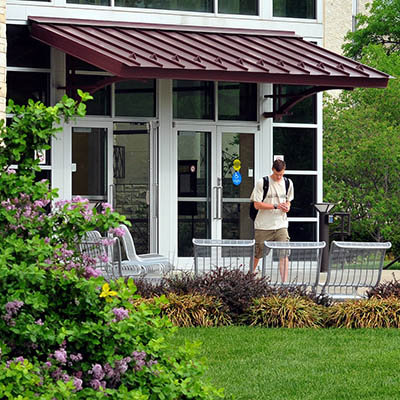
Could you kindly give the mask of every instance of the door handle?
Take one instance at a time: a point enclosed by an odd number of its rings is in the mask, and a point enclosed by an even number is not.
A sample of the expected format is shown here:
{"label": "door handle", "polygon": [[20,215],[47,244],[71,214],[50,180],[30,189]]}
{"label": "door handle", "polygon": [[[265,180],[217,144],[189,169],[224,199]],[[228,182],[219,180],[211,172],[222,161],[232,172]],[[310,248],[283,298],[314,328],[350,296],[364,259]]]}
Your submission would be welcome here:
{"label": "door handle", "polygon": [[215,215],[214,219],[222,220],[222,186],[216,186],[214,187],[215,191]]}

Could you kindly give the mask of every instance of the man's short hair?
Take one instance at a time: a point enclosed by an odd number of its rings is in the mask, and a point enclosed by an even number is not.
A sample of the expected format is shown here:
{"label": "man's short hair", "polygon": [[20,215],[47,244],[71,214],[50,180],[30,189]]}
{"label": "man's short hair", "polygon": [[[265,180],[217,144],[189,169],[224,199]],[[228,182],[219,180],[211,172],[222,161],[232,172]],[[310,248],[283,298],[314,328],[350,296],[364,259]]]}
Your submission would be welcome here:
{"label": "man's short hair", "polygon": [[282,170],[286,169],[286,162],[284,160],[280,159],[276,159],[273,164],[272,167],[274,169],[278,172],[282,171]]}

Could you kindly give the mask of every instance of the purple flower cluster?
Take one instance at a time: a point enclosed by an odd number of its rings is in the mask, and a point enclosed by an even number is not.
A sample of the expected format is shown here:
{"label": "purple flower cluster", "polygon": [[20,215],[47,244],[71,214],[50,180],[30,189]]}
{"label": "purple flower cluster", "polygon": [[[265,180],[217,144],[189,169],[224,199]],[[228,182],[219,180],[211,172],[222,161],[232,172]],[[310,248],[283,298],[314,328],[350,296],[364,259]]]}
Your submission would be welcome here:
{"label": "purple flower cluster", "polygon": [[118,237],[123,237],[125,233],[125,232],[122,228],[116,227],[118,228],[112,228],[108,231],[112,234]]}
{"label": "purple flower cluster", "polygon": [[9,302],[5,305],[6,313],[6,314],[2,316],[4,320],[8,325],[13,326],[15,325],[15,321],[12,319],[16,316],[20,309],[24,304],[24,302],[17,300]]}
{"label": "purple flower cluster", "polygon": [[111,321],[113,322],[118,322],[126,318],[128,318],[129,314],[129,311],[126,309],[122,307],[120,308],[113,308],[112,312],[113,312],[116,318]]}

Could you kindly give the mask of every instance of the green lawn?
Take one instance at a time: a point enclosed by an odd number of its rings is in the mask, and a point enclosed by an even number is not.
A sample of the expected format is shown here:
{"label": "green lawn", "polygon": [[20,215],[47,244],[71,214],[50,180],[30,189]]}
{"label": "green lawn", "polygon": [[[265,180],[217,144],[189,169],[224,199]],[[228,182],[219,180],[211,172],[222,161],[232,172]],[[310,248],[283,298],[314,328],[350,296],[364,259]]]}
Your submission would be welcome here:
{"label": "green lawn", "polygon": [[233,326],[220,328],[180,328],[171,341],[173,345],[183,344],[185,340],[202,342],[200,357],[205,357],[208,370],[205,379],[218,387],[224,387],[227,394],[234,394],[236,399],[247,400],[290,399],[337,400],[341,399],[360,400],[400,399],[400,331],[393,329],[344,330],[334,329],[271,329]]}

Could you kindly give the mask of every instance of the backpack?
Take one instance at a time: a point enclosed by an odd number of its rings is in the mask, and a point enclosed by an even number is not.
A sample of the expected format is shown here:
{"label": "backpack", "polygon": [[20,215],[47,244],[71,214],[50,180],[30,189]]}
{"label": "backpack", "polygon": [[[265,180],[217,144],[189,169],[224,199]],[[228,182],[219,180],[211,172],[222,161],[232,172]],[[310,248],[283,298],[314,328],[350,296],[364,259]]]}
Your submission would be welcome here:
{"label": "backpack", "polygon": [[[263,177],[263,200],[264,200],[267,194],[269,186],[269,178],[270,177],[267,176]],[[252,201],[251,200],[249,214],[251,219],[254,221],[255,220],[258,213],[258,211],[254,206],[254,202]],[[290,183],[288,178],[287,177],[283,177],[285,182],[286,194],[288,193],[289,185]]]}

